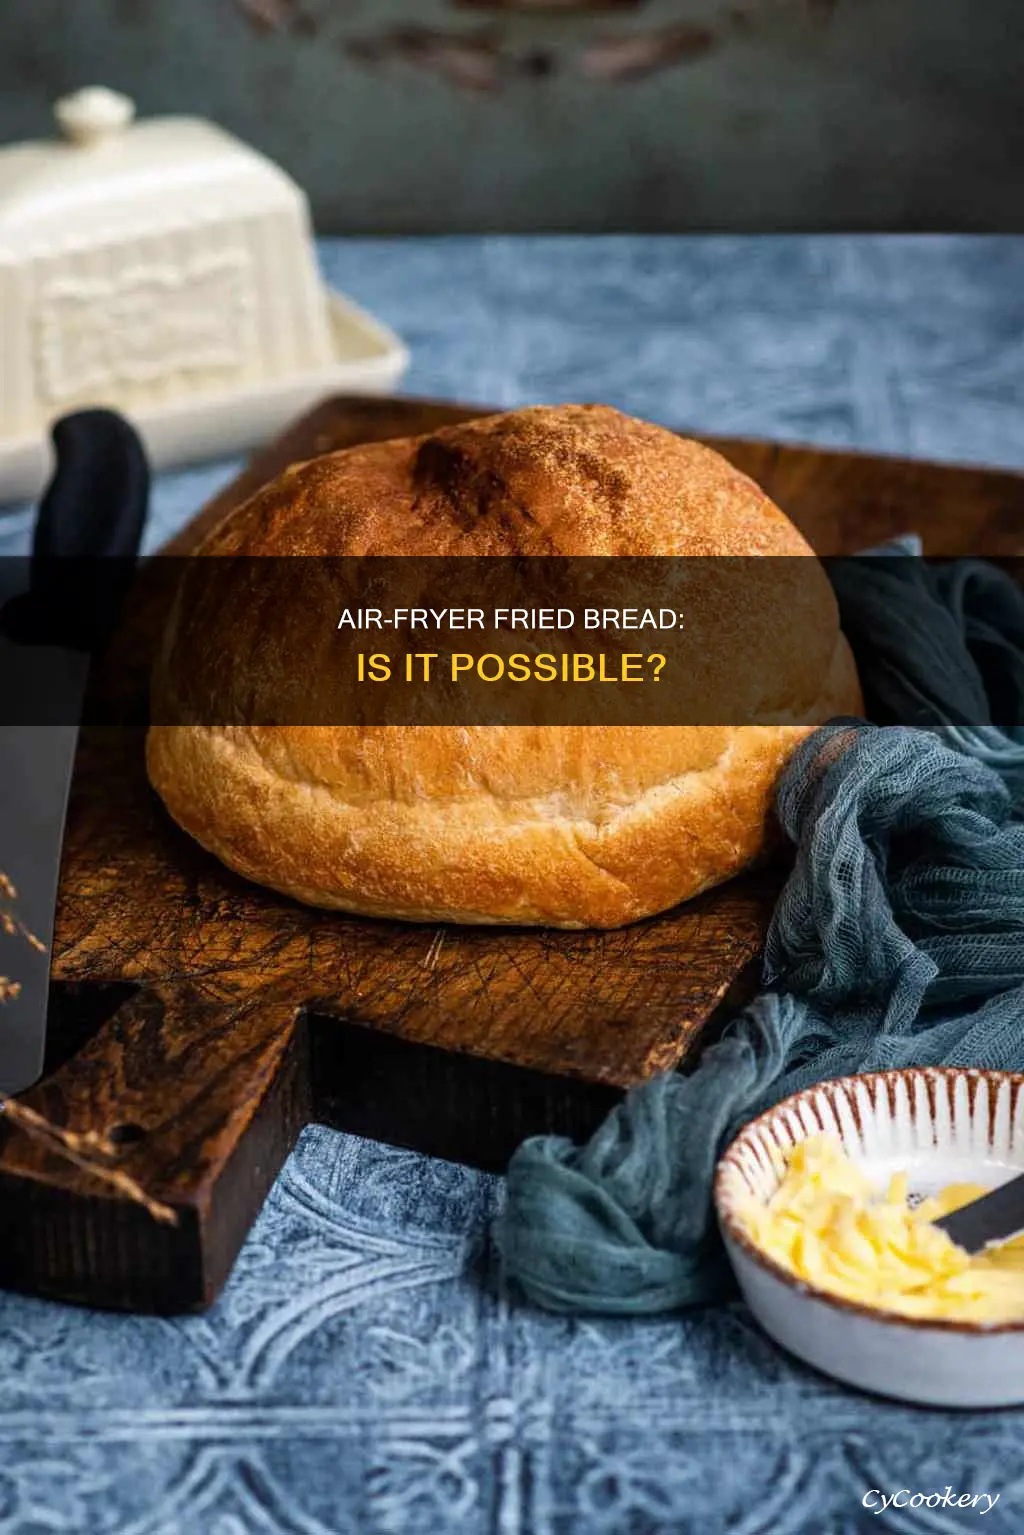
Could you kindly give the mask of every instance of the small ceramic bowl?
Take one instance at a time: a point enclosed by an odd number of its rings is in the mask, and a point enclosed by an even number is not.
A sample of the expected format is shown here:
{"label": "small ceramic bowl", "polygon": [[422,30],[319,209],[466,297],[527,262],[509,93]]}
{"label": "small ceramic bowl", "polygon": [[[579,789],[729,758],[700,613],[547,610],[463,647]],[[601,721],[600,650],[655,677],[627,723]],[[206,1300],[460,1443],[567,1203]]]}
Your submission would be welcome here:
{"label": "small ceramic bowl", "polygon": [[882,1190],[894,1172],[907,1170],[911,1196],[932,1194],[951,1182],[973,1182],[991,1188],[1024,1171],[1024,1074],[962,1069],[913,1069],[857,1075],[823,1082],[789,1098],[743,1128],[718,1165],[714,1195],[722,1235],[746,1302],[767,1333],[791,1353],[843,1382],[893,1398],[945,1407],[996,1407],[1024,1402],[1024,1322],[992,1325],[969,1321],[913,1319],[840,1298],[796,1278],[759,1248],[745,1230],[736,1212],[750,1195],[767,1202],[779,1184],[779,1172],[770,1155],[823,1132],[839,1138],[848,1154]]}

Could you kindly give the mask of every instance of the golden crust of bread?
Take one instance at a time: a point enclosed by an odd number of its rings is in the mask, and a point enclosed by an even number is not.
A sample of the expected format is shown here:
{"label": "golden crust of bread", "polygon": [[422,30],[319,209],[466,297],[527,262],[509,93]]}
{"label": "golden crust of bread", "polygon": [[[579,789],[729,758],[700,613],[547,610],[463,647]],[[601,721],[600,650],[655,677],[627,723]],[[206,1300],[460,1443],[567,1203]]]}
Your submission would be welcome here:
{"label": "golden crust of bread", "polygon": [[[202,844],[243,875],[314,905],[407,920],[611,927],[666,909],[748,866],[767,846],[774,783],[801,736],[829,714],[859,711],[860,690],[826,577],[807,581],[805,567],[790,593],[778,592],[778,612],[788,620],[797,599],[815,609],[806,630],[783,622],[769,712],[793,723],[755,726],[152,726],[146,747],[150,778],[176,820]],[[427,437],[364,445],[297,466],[228,516],[203,544],[201,554],[304,554],[811,555],[803,538],[760,489],[711,450],[603,406],[537,407],[441,430]],[[239,685],[257,700],[315,684],[281,671],[280,655],[309,654],[306,678],[322,677],[329,627],[298,612],[279,615],[291,648],[274,646],[264,614],[247,629],[244,606],[223,616],[220,635],[173,615],[154,676],[155,702],[173,700],[177,718],[236,718]]]}

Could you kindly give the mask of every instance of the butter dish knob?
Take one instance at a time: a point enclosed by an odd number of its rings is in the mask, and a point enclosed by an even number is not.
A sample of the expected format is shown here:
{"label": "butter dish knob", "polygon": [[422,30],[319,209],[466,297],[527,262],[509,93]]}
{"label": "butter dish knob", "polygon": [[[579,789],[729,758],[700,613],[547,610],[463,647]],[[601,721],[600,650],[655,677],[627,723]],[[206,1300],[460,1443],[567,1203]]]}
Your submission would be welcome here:
{"label": "butter dish knob", "polygon": [[55,102],[54,113],[62,132],[74,144],[85,147],[97,144],[114,136],[126,128],[135,117],[135,104],[129,97],[104,87],[85,87]]}

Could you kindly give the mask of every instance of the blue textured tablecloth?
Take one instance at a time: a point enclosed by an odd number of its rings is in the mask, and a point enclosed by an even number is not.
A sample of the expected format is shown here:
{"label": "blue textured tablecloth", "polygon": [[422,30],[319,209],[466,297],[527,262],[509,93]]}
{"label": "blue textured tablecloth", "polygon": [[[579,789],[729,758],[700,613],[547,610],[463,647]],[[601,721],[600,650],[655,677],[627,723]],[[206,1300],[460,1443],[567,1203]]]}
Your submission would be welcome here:
{"label": "blue textured tablecloth", "polygon": [[[316,1128],[307,1131],[269,1200],[221,1302],[201,1319],[114,1318],[0,1295],[0,1535],[416,1535],[599,1532],[603,1535],[840,1535],[869,1530],[949,1532],[976,1525],[997,1535],[1024,1531],[1023,1412],[944,1415],[861,1398],[791,1362],[761,1335],[740,1303],[656,1322],[570,1322],[535,1313],[502,1290],[488,1233],[502,1184],[477,1173]],[[536,400],[603,399],[671,425],[1024,467],[1024,239],[840,238],[350,241],[320,248],[329,278],[393,324],[412,346],[411,392],[512,405]],[[182,522],[234,468],[223,465],[162,478],[156,489],[151,544]],[[940,1493],[999,1493],[994,1509],[871,1512],[861,1502],[871,1490]],[[17,513],[0,523],[0,552],[23,548],[28,520]]]}

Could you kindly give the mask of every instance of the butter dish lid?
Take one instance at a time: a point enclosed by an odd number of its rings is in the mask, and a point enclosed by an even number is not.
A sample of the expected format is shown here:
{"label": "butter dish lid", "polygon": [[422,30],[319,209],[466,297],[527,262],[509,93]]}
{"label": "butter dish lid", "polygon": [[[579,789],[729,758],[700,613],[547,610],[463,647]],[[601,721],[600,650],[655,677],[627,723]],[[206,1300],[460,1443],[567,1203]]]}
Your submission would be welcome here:
{"label": "butter dish lid", "polygon": [[385,390],[397,382],[408,357],[397,336],[342,295],[326,289],[319,273],[306,194],[281,167],[211,122],[183,115],[136,121],[133,102],[115,91],[90,86],[59,101],[55,109],[61,137],[0,148],[0,485],[0,503],[36,493],[45,481],[49,422],[66,411],[92,405],[112,406],[133,419],[157,468],[235,452],[268,438],[296,414],[331,392]]}
{"label": "butter dish lid", "polygon": [[209,214],[236,216],[304,203],[302,192],[278,165],[209,121],[170,115],[136,122],[134,104],[128,97],[102,87],[87,87],[56,102],[54,112],[62,137],[51,140],[27,142],[0,149],[0,248],[15,254],[39,241],[75,244],[97,239],[96,219],[104,226],[132,224],[147,229],[183,220],[193,223]]}

